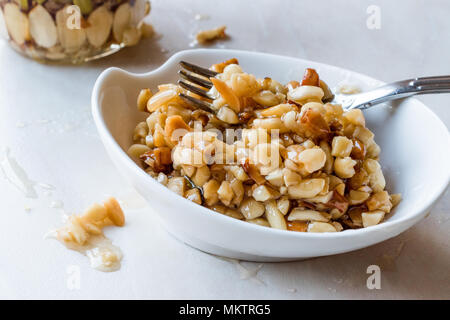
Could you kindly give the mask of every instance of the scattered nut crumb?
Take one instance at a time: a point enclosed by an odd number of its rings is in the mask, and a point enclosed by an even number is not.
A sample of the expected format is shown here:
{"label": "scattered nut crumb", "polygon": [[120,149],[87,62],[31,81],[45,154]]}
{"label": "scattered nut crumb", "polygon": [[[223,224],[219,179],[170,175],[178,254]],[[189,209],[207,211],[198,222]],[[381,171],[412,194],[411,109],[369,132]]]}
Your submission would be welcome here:
{"label": "scattered nut crumb", "polygon": [[196,39],[198,43],[202,44],[206,44],[209,42],[219,39],[223,39],[227,37],[227,34],[225,33],[226,27],[225,25],[213,29],[200,31],[196,35]]}
{"label": "scattered nut crumb", "polygon": [[155,32],[153,25],[145,23],[143,23],[140,28],[141,29],[141,33],[143,38],[150,38],[154,36]]}
{"label": "scattered nut crumb", "polygon": [[54,236],[69,249],[75,250],[87,255],[90,259],[92,267],[102,271],[117,271],[120,267],[120,262],[122,258],[122,254],[119,248],[113,245],[109,239],[105,237],[102,228],[113,225],[121,227],[125,224],[125,219],[124,214],[119,204],[115,198],[109,198],[103,205],[95,204],[86,210],[83,214],[69,216],[67,220],[66,225],[56,230]]}

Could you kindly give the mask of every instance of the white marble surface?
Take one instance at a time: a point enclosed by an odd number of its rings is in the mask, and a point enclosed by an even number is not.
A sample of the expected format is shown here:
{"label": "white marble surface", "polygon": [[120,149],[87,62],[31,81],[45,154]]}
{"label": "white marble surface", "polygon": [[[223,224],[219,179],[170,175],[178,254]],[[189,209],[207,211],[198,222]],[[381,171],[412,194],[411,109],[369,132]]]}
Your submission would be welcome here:
{"label": "white marble surface", "polygon": [[[0,148],[9,148],[10,154],[24,170],[30,180],[55,186],[52,191],[35,184],[36,198],[28,197],[7,180],[0,179],[1,216],[0,249],[0,298],[238,298],[242,299],[341,298],[450,298],[450,237],[448,232],[450,196],[447,192],[425,220],[396,238],[366,249],[341,255],[290,263],[263,264],[256,278],[245,279],[242,266],[251,271],[260,268],[260,264],[228,261],[192,249],[174,239],[159,228],[150,211],[119,175],[108,158],[98,137],[90,115],[90,95],[92,86],[99,73],[108,66],[118,66],[133,71],[146,71],[157,67],[176,51],[191,47],[192,36],[197,29],[227,24],[232,39],[213,45],[219,47],[261,51],[306,58],[355,70],[386,81],[425,75],[450,74],[448,35],[450,31],[450,6],[447,0],[392,1],[322,0],[309,4],[305,1],[284,0],[210,1],[153,0],[153,10],[149,19],[161,35],[104,60],[77,67],[42,65],[19,56],[4,44],[0,43]],[[127,217],[127,227],[106,232],[125,253],[121,271],[113,273],[101,273],[90,268],[86,258],[75,252],[67,250],[55,241],[42,239],[49,229],[60,225],[63,213],[79,212],[94,201],[100,201],[108,195],[115,195],[123,202]],[[449,95],[420,97],[450,127]],[[373,264],[383,265],[380,290],[370,290],[366,288],[367,267]],[[381,30],[370,30],[366,27],[367,7],[374,4],[381,8]],[[77,267],[80,272],[80,289],[67,285]],[[195,20],[195,14],[207,15],[209,19]]]}

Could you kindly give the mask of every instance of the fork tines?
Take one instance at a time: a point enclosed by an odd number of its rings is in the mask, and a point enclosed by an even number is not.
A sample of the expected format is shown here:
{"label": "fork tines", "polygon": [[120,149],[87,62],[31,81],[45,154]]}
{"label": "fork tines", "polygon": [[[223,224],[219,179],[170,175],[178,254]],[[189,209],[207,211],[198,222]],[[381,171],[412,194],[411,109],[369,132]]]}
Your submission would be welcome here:
{"label": "fork tines", "polygon": [[213,86],[211,81],[203,77],[197,77],[195,73],[184,71],[186,70],[181,70],[177,73],[179,73],[181,77],[191,82],[201,86],[209,89]]}
{"label": "fork tines", "polygon": [[180,61],[180,63],[179,63],[181,67],[187,70],[195,73],[202,76],[210,78],[210,77],[214,77],[218,75],[218,73],[214,71],[195,65],[184,61]]}
{"label": "fork tines", "polygon": [[184,81],[183,80],[179,80],[178,83],[181,87],[185,89],[198,95],[208,99],[213,100],[208,94],[208,91],[200,88]]}
{"label": "fork tines", "polygon": [[[178,72],[184,80],[179,80],[178,83],[181,87],[189,91],[209,100],[214,100],[208,93],[209,89],[211,89],[213,85],[209,78],[214,77],[219,73],[184,61],[180,61],[180,66],[185,69]],[[179,96],[191,104],[200,109],[210,112],[215,112],[211,104],[207,102],[190,96],[182,93],[180,93]]]}
{"label": "fork tines", "polygon": [[201,109],[208,112],[211,112],[215,113],[214,109],[213,109],[211,104],[207,102],[201,100],[190,96],[183,93],[179,93],[179,96],[186,101],[195,107],[199,109]]}

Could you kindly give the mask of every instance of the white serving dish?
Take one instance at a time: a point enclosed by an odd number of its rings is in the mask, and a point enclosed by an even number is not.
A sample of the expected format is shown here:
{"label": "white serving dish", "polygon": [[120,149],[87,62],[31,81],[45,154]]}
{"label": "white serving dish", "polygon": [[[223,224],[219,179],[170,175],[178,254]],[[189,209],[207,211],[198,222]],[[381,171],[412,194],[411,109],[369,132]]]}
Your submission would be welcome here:
{"label": "white serving dish", "polygon": [[315,68],[319,74],[332,88],[343,81],[358,85],[363,89],[379,86],[381,82],[366,76],[336,67],[300,59],[254,52],[227,50],[197,49],[178,52],[158,69],[144,74],[133,74],[117,68],[109,68],[100,75],[94,87],[92,97],[92,112],[98,131],[108,153],[120,172],[148,202],[160,219],[161,225],[177,238],[189,245],[212,254],[245,260],[260,261],[278,261],[295,260],[342,253],[366,247],[396,236],[423,219],[448,186],[450,179],[450,136],[447,128],[430,109],[416,99],[409,99],[398,102],[394,106],[380,105],[364,112],[368,126],[375,134],[375,139],[381,147],[381,162],[387,182],[387,188],[390,193],[402,193],[403,200],[384,223],[372,227],[335,233],[324,233],[320,234],[283,231],[262,227],[233,219],[200,206],[173,193],[148,175],[125,152],[132,143],[132,132],[138,121],[145,119],[145,114],[136,110],[136,98],[140,89],[149,87],[155,89],[158,84],[178,81],[178,61],[185,60],[205,67],[236,56],[245,71],[260,77],[268,76],[285,83],[290,80],[301,78],[306,67]]}

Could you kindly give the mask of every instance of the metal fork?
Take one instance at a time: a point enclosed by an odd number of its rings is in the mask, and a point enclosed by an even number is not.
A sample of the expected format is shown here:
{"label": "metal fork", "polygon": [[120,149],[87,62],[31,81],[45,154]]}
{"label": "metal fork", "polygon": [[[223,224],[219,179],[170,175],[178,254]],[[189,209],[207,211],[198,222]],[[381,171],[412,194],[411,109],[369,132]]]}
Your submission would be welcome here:
{"label": "metal fork", "polygon": [[[343,109],[366,109],[381,103],[394,100],[422,94],[450,93],[450,75],[442,76],[424,77],[400,81],[388,84],[366,92],[355,94],[335,94],[332,103],[341,104]],[[213,85],[209,78],[217,76],[216,72],[181,60],[180,65],[184,70],[179,71],[180,76],[185,80],[178,81],[178,84],[185,89],[198,95],[208,100],[215,99],[209,95],[208,91]],[[215,112],[211,104],[205,101],[180,93],[181,97],[195,106],[199,108],[211,112]],[[200,88],[191,84],[191,82],[202,87]]]}
{"label": "metal fork", "polygon": [[[180,66],[185,70],[181,70],[177,73],[185,80],[179,80],[178,83],[181,87],[202,97],[210,101],[215,99],[207,92],[211,89],[213,85],[209,78],[217,76],[219,73],[184,61],[180,61]],[[190,96],[180,92],[179,96],[196,107],[209,112],[216,113],[211,103]]]}
{"label": "metal fork", "polygon": [[332,103],[341,104],[343,108],[347,110],[352,109],[366,109],[378,104],[385,102],[408,97],[415,95],[425,94],[446,93],[450,93],[450,75],[445,76],[423,77],[395,82],[379,87],[373,90],[361,93],[348,95],[344,94],[336,94],[332,102]]}

